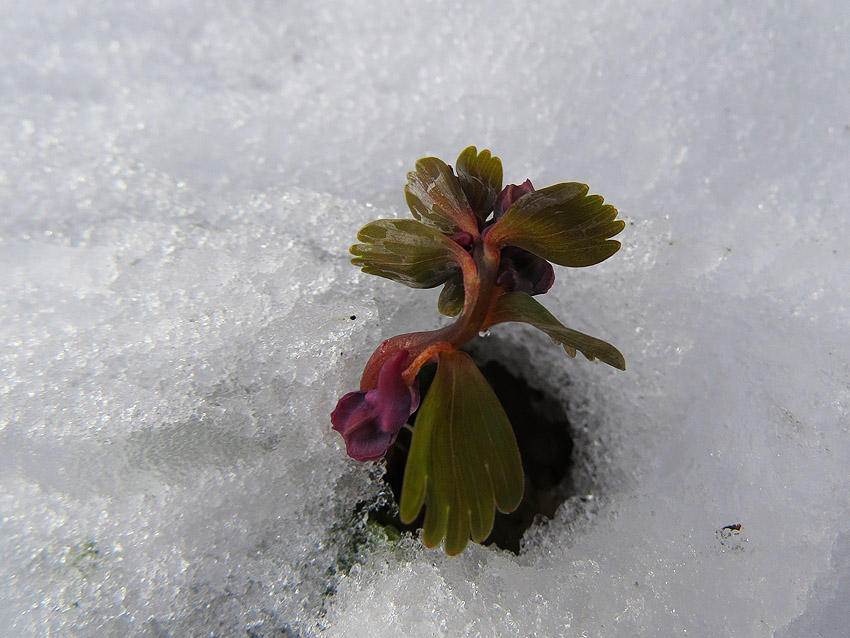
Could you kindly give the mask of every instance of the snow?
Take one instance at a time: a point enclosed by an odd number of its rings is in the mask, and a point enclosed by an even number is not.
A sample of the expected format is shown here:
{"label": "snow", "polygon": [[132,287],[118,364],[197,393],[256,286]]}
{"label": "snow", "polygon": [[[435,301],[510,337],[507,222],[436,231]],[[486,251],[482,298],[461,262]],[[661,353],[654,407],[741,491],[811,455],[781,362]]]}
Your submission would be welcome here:
{"label": "snow", "polygon": [[[14,636],[428,636],[841,635],[848,621],[850,506],[850,335],[850,222],[849,8],[842,3],[620,2],[581,3],[317,2],[302,6],[278,2],[48,3],[8,5],[0,23],[0,368],[0,634]],[[574,482],[586,491],[528,532],[520,556],[474,545],[452,559],[409,538],[394,543],[363,521],[356,503],[381,496],[380,469],[349,460],[328,419],[337,398],[354,387],[372,348],[389,335],[440,325],[434,295],[360,274],[346,259],[358,228],[374,218],[407,215],[401,188],[417,157],[432,154],[450,161],[469,143],[494,150],[511,182],[583,181],[617,207],[627,224],[620,253],[590,270],[557,269],[555,287],[541,301],[568,325],[610,341],[626,355],[626,373],[566,357],[543,336],[523,327],[497,327],[486,345],[567,406],[577,436]]]}

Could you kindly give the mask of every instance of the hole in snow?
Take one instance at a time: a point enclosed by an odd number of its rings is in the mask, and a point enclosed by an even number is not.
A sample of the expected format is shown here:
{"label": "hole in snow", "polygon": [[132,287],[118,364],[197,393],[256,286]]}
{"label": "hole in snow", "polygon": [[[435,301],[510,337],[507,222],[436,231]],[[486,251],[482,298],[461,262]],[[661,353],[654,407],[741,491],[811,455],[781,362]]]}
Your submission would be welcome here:
{"label": "hole in snow", "polygon": [[[484,542],[519,554],[524,532],[541,516],[551,519],[560,505],[576,493],[571,478],[573,442],[565,409],[559,400],[542,390],[532,387],[521,377],[516,375],[516,366],[509,367],[498,361],[481,362],[473,348],[470,353],[498,397],[513,427],[521,454],[525,477],[525,492],[521,505],[511,514],[496,513],[493,531]],[[391,489],[397,504],[400,500],[404,471],[412,433],[405,428],[400,432],[396,443],[386,455],[386,472],[383,479]],[[424,517],[424,509],[417,520],[406,526],[400,520],[393,504],[389,503],[370,511],[370,518],[380,524],[406,531],[414,531],[421,528]],[[423,367],[419,375],[420,391],[423,398],[434,377],[436,365]]]}

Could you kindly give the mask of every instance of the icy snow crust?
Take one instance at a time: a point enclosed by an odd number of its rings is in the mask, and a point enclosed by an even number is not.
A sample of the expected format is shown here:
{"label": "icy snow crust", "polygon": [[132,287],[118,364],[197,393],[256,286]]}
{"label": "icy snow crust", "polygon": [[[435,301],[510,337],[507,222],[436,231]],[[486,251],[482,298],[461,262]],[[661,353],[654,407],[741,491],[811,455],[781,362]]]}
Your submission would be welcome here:
{"label": "icy snow crust", "polygon": [[[7,636],[636,636],[839,636],[850,621],[850,370],[850,248],[850,40],[848,3],[626,2],[577,3],[265,2],[32,2],[7,6],[0,19],[0,368],[0,634]],[[569,325],[615,343],[627,357],[627,373],[569,358],[532,330],[505,326],[493,331],[494,356],[511,351],[528,379],[568,403],[577,438],[575,481],[589,495],[566,502],[554,520],[531,528],[519,557],[475,545],[453,560],[410,539],[390,543],[354,506],[380,494],[379,469],[348,460],[328,418],[337,397],[354,388],[370,350],[393,333],[439,326],[434,296],[358,274],[345,253],[358,228],[375,217],[404,215],[403,175],[421,155],[453,159],[467,143],[493,149],[504,160],[508,182],[582,180],[620,209],[628,223],[621,252],[598,268],[562,270],[545,304]]]}

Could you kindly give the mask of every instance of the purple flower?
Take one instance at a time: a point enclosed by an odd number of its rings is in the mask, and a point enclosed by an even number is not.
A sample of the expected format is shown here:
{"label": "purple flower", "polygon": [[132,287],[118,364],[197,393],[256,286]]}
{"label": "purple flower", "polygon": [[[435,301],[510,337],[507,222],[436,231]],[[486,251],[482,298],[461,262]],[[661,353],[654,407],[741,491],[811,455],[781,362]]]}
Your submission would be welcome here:
{"label": "purple flower", "polygon": [[[551,263],[521,248],[513,246],[508,246],[501,251],[499,268],[496,283],[507,292],[524,292],[531,295],[543,294],[549,290],[554,282],[555,276]],[[511,206],[520,198],[536,190],[528,178],[522,185],[509,184],[496,197],[494,205],[494,218],[492,223],[498,221]]]}
{"label": "purple flower", "polygon": [[332,428],[341,434],[345,441],[348,455],[359,461],[370,461],[382,458],[396,439],[398,432],[419,405],[418,382],[409,387],[402,378],[409,352],[402,349],[386,361],[379,371],[377,387],[371,390],[350,392],[341,398],[331,416]]}

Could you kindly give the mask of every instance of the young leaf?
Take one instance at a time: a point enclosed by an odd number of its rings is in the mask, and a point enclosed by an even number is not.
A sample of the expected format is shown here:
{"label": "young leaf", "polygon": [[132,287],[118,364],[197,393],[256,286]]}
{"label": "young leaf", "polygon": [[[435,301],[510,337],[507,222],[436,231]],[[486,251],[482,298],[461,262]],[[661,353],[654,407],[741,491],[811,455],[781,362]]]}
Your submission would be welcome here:
{"label": "young leaf", "polygon": [[444,537],[446,554],[455,555],[463,550],[470,536],[477,542],[483,541],[491,532],[496,508],[508,513],[519,505],[523,494],[524,478],[519,451],[510,423],[493,391],[469,356],[461,351],[453,350],[439,354],[437,373],[417,416],[403,483],[400,511],[402,522],[415,520],[424,502],[426,509],[422,538],[427,547],[435,547]]}
{"label": "young leaf", "polygon": [[589,360],[597,359],[618,369],[625,370],[625,358],[616,348],[604,341],[565,327],[544,307],[528,294],[521,292],[513,292],[502,295],[497,301],[495,306],[488,316],[486,323],[488,327],[499,323],[510,322],[524,322],[536,327],[562,345],[567,353],[573,358],[578,350]]}
{"label": "young leaf", "polygon": [[478,153],[475,146],[470,146],[461,153],[456,161],[457,176],[468,201],[473,211],[480,220],[484,221],[492,210],[496,196],[501,191],[503,173],[501,161],[498,157],[491,157],[490,151],[485,149]]}
{"label": "young leaf", "polygon": [[451,168],[438,158],[428,157],[417,161],[415,171],[407,173],[408,182],[405,188],[406,200],[413,215],[416,219],[442,232],[450,235],[463,230],[477,235],[478,223],[458,180]]}
{"label": "young leaf", "polygon": [[615,219],[618,213],[612,205],[603,205],[603,198],[598,195],[587,195],[588,186],[577,183],[562,183],[529,193],[517,200],[491,228],[486,239],[500,247],[512,245],[525,249],[547,260],[565,266],[579,267],[592,265],[607,259],[619,249],[620,243],[609,238],[621,232],[625,226],[624,221]]}
{"label": "young leaf", "polygon": [[380,219],[366,225],[358,233],[357,238],[365,243],[353,245],[349,250],[354,256],[350,262],[361,267],[364,272],[388,278],[414,288],[432,288],[444,282],[460,271],[459,260],[469,258],[465,251],[443,234],[419,222],[409,219]]}
{"label": "young leaf", "polygon": [[465,293],[462,274],[458,274],[449,279],[445,284],[438,299],[438,309],[441,314],[449,317],[453,317],[457,315],[462,311],[465,299]]}

